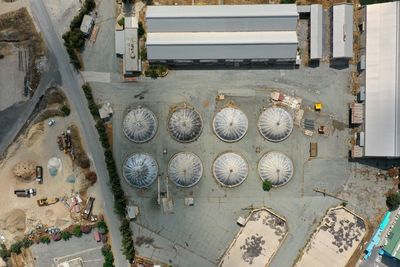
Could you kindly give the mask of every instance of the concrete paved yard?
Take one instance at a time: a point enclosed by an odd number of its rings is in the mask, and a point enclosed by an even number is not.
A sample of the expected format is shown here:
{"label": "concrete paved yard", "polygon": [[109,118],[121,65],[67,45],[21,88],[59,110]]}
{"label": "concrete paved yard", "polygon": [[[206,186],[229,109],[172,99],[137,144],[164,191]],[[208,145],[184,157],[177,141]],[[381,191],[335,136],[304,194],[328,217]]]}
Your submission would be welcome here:
{"label": "concrete paved yard", "polygon": [[44,244],[33,245],[31,248],[33,255],[36,259],[36,266],[41,267],[41,266],[54,267],[58,264],[67,261],[77,258],[82,258],[85,267],[95,267],[102,266],[104,261],[101,252],[102,243],[97,243],[94,239],[92,234],[87,234],[89,235],[84,235],[80,238],[76,238],[74,237],[67,241],[61,240],[57,242],[52,242],[48,245]]}
{"label": "concrete paved yard", "polygon": [[[180,266],[213,266],[217,264],[239,230],[235,222],[239,215],[247,216],[249,206],[259,207],[266,205],[287,219],[289,235],[271,262],[271,266],[291,266],[327,208],[339,201],[315,193],[312,189],[316,187],[325,188],[330,192],[337,193],[342,189],[350,174],[350,164],[347,159],[350,130],[344,127],[348,120],[348,104],[353,98],[349,95],[348,78],[348,69],[337,70],[324,64],[317,68],[283,69],[258,69],[172,70],[166,78],[158,79],[141,78],[136,83],[120,83],[115,75],[111,75],[111,83],[93,83],[96,98],[101,102],[111,102],[115,112],[113,117],[114,151],[117,164],[120,168],[127,157],[133,153],[146,152],[155,158],[159,166],[159,174],[165,178],[169,159],[178,151],[190,151],[196,153],[202,161],[204,169],[203,176],[198,185],[188,189],[180,189],[170,183],[169,188],[174,201],[174,214],[165,215],[156,202],[157,182],[146,190],[138,190],[131,187],[123,180],[123,184],[132,201],[140,207],[141,213],[137,221],[132,225],[137,242],[136,247],[138,254]],[[307,109],[304,117],[329,123],[333,130],[329,136],[316,135],[307,138],[297,126],[287,140],[279,143],[267,142],[259,133],[257,127],[258,116],[264,108],[270,106],[269,95],[275,89],[290,95],[302,97],[304,106],[311,107],[314,102],[323,102],[324,109],[321,115]],[[257,173],[257,163],[263,154],[273,150],[282,151],[292,159],[294,166],[294,176],[288,184],[267,193],[262,190],[261,181]],[[166,126],[170,108],[182,102],[188,103],[200,113],[204,122],[202,134],[195,142],[183,144],[173,140],[169,134]],[[212,120],[217,110],[225,105],[231,100],[248,116],[249,126],[247,134],[237,143],[226,143],[218,139],[212,131]],[[240,153],[249,162],[249,176],[238,188],[222,188],[211,175],[212,164],[217,155],[228,150]],[[136,144],[128,140],[122,132],[122,121],[128,109],[138,105],[145,106],[152,110],[158,118],[158,130],[156,136],[146,144]],[[318,142],[319,157],[309,160],[309,141]],[[187,196],[194,196],[195,205],[187,208],[183,200]],[[222,91],[226,97],[222,102],[216,101],[216,95]],[[163,155],[164,147],[169,152]]]}

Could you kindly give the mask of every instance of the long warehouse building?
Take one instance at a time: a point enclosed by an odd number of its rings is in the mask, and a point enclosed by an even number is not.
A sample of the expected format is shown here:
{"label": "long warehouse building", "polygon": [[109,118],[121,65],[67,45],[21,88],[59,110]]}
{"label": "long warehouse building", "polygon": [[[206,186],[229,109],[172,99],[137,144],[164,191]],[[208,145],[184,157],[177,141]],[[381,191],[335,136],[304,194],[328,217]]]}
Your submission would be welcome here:
{"label": "long warehouse building", "polygon": [[390,2],[387,3],[368,5],[366,15],[366,55],[365,102],[365,156],[370,157],[400,157],[400,2]]}
{"label": "long warehouse building", "polygon": [[248,60],[266,61],[271,60],[295,60],[298,44],[296,31],[298,16],[296,5],[231,5],[229,6],[149,6],[146,13],[147,37],[147,57],[150,62],[165,61],[189,61]]}

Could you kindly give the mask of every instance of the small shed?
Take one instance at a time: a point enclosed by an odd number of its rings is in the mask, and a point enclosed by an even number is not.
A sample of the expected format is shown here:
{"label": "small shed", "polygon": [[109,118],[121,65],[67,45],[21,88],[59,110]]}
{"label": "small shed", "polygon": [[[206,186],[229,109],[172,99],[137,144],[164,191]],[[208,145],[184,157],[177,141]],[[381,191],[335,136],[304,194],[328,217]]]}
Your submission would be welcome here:
{"label": "small shed", "polygon": [[92,29],[94,25],[94,18],[89,15],[84,15],[80,28],[80,30],[85,36],[89,36]]}

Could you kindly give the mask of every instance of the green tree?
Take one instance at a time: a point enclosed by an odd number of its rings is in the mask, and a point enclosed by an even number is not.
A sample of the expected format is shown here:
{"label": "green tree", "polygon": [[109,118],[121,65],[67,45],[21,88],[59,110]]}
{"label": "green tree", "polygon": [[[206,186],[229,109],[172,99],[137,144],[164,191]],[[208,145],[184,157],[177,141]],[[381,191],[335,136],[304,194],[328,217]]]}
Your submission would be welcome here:
{"label": "green tree", "polygon": [[70,232],[66,231],[62,231],[61,234],[61,238],[65,241],[69,240],[72,236],[72,234]]}
{"label": "green tree", "polygon": [[270,181],[266,180],[262,182],[264,183],[262,184],[264,192],[265,191],[269,191],[272,187],[272,183]]}
{"label": "green tree", "polygon": [[43,236],[40,238],[40,242],[45,244],[49,244],[50,243],[50,239],[49,236]]}
{"label": "green tree", "polygon": [[391,193],[387,195],[386,203],[390,211],[394,211],[395,210],[399,207],[400,203],[400,193]]}
{"label": "green tree", "polygon": [[80,225],[76,225],[73,230],[72,234],[76,237],[81,237],[82,235],[81,227]]}
{"label": "green tree", "polygon": [[68,106],[64,105],[61,107],[61,110],[63,113],[65,117],[70,115],[71,110],[70,109]]}
{"label": "green tree", "polygon": [[99,221],[98,223],[97,221],[97,226],[99,233],[103,234],[107,234],[108,232],[108,228],[106,223],[104,222],[106,221]]}
{"label": "green tree", "polygon": [[10,252],[13,253],[20,254],[21,252],[21,250],[23,246],[22,242],[17,242],[13,244],[12,244],[10,248]]}

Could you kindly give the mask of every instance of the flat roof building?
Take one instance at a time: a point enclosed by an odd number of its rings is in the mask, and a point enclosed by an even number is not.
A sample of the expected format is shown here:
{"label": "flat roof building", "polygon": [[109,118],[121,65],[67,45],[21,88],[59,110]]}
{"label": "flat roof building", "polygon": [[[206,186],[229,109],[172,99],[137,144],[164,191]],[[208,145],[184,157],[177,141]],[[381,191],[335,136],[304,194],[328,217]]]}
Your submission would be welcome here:
{"label": "flat roof building", "polygon": [[332,46],[332,58],[353,58],[353,4],[341,4],[333,6],[333,13]]}
{"label": "flat roof building", "polygon": [[312,6],[311,4],[310,15],[310,59],[320,59],[322,58],[323,36],[323,12],[322,5],[318,4],[313,4]]}
{"label": "flat roof building", "polygon": [[206,61],[227,60],[267,60],[271,59],[278,60],[294,60],[296,56],[298,43],[296,31],[298,15],[296,5],[231,5],[229,6],[149,6],[146,14],[147,32],[147,56],[149,61],[185,61],[202,60]]}
{"label": "flat roof building", "polygon": [[389,2],[380,4],[368,5],[366,13],[366,53],[365,86],[365,156],[374,157],[400,157],[400,90],[399,86],[400,72],[400,2]]}
{"label": "flat roof building", "polygon": [[124,75],[128,76],[133,74],[136,72],[140,71],[139,65],[138,44],[139,46],[138,39],[138,21],[136,17],[126,17],[125,20],[124,38],[125,42],[124,50],[123,63],[123,71]]}

